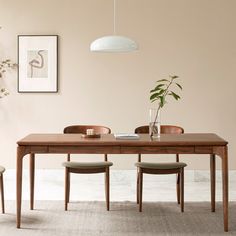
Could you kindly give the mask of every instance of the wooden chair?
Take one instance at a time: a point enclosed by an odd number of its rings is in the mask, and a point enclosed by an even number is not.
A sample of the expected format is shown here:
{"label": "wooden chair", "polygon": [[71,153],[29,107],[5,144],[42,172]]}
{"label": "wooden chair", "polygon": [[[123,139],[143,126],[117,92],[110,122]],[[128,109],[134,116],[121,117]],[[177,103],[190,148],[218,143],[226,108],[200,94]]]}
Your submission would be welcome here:
{"label": "wooden chair", "polygon": [[[106,203],[107,211],[109,211],[109,167],[113,165],[113,163],[107,161],[107,154],[104,154],[104,157],[105,161],[103,162],[74,162],[70,161],[70,155],[69,153],[67,157],[67,161],[62,164],[65,168],[65,210],[67,211],[68,207],[70,191],[70,173],[85,174],[101,173],[105,173],[105,189]],[[69,126],[64,129],[64,133],[70,134],[74,133],[78,133],[85,134],[87,129],[94,129],[95,133],[98,134],[108,134],[112,131],[108,128],[103,126],[85,125],[75,125],[73,126]]]}
{"label": "wooden chair", "polygon": [[1,198],[2,209],[2,213],[5,213],[4,196],[4,189],[3,178],[3,174],[5,170],[5,168],[1,166],[0,167],[0,184]]}
{"label": "wooden chair", "polygon": [[[141,162],[141,154],[139,154],[138,157],[138,161],[135,165],[137,166],[137,204],[139,204],[139,209],[140,213],[142,210],[142,199],[143,177],[143,173],[152,174],[177,174],[177,181],[176,185],[177,195],[177,200],[178,204],[181,204],[181,210],[183,213],[184,209],[184,167],[187,166],[185,163],[179,162],[179,154],[176,154],[176,162],[168,163],[157,163]],[[164,134],[180,134],[184,133],[184,129],[180,127],[176,126],[168,125],[162,125],[161,128],[161,133]],[[142,126],[135,129],[135,133],[149,133],[149,126]]]}

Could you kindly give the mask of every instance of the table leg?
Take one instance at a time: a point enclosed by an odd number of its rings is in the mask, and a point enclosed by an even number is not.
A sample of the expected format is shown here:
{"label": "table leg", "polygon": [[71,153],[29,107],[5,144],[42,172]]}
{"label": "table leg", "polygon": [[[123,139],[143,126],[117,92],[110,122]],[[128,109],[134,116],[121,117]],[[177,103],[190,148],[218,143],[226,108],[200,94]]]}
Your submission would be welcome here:
{"label": "table leg", "polygon": [[34,190],[35,174],[35,155],[36,154],[32,153],[30,155],[30,209],[33,210],[34,208]]}
{"label": "table leg", "polygon": [[5,209],[4,196],[4,187],[3,178],[3,174],[4,173],[0,174],[0,185],[1,199],[2,211],[3,215],[5,213]]}
{"label": "table leg", "polygon": [[25,148],[22,146],[18,146],[17,149],[17,156],[16,163],[17,161],[16,180],[16,207],[17,211],[16,216],[16,224],[17,228],[20,228],[21,220],[21,210],[22,192],[22,172],[23,162],[23,158],[26,153],[25,152]]}
{"label": "table leg", "polygon": [[210,157],[210,171],[211,187],[211,211],[214,212],[215,212],[215,188],[216,184],[215,175],[216,171],[215,158],[215,154],[211,154]]}
{"label": "table leg", "polygon": [[228,232],[228,149],[226,145],[223,150],[222,156],[222,176],[223,194],[223,203],[224,221],[224,231],[227,232]]}

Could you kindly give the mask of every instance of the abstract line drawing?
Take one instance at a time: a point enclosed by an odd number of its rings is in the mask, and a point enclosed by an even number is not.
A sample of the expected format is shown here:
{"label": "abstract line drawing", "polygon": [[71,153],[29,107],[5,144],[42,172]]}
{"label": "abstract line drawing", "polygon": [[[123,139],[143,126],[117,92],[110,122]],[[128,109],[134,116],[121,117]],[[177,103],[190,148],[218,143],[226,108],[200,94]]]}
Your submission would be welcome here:
{"label": "abstract line drawing", "polygon": [[28,58],[29,62],[27,63],[29,64],[28,77],[32,78],[43,77],[47,77],[47,51],[45,50],[40,50],[36,51],[28,51]]}
{"label": "abstract line drawing", "polygon": [[18,35],[18,93],[54,93],[58,92],[58,35]]}

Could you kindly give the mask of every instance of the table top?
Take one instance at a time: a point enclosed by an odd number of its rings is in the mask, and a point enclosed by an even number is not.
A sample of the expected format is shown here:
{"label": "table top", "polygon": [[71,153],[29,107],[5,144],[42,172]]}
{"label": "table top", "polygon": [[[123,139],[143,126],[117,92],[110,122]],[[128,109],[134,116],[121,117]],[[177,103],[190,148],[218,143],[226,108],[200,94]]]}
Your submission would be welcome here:
{"label": "table top", "polygon": [[98,146],[102,145],[111,146],[197,146],[195,145],[204,146],[210,145],[213,146],[224,146],[229,143],[217,135],[212,133],[185,133],[183,134],[161,134],[161,137],[158,139],[151,139],[148,134],[139,134],[140,138],[137,140],[124,140],[116,139],[113,134],[101,135],[101,138],[83,138],[81,134],[31,134],[22,139],[17,142],[18,145],[28,146],[32,145],[39,146],[46,146],[50,145],[59,146],[69,146],[73,145],[80,146]]}

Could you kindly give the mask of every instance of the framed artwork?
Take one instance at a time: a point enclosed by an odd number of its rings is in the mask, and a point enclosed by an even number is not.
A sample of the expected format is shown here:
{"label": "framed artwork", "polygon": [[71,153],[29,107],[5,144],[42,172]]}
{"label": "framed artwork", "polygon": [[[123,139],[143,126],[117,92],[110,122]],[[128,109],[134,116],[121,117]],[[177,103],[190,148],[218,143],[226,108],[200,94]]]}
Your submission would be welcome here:
{"label": "framed artwork", "polygon": [[45,92],[58,92],[58,35],[18,35],[18,93]]}

